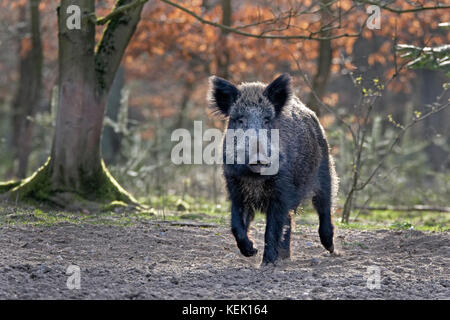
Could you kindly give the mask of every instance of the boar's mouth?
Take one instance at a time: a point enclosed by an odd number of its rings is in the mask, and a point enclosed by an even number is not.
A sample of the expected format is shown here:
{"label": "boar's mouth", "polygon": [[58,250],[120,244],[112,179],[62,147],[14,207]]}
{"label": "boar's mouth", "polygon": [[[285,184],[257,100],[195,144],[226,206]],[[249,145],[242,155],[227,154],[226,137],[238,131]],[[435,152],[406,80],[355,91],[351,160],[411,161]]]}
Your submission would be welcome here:
{"label": "boar's mouth", "polygon": [[266,168],[270,167],[270,163],[258,163],[256,164],[249,164],[248,167],[252,172],[257,173],[261,173],[261,171],[265,168]]}
{"label": "boar's mouth", "polygon": [[261,171],[265,168],[271,167],[270,166],[270,160],[265,154],[259,153],[260,154],[257,153],[250,155],[249,164],[248,162],[248,167],[252,172],[257,173],[261,173]]}

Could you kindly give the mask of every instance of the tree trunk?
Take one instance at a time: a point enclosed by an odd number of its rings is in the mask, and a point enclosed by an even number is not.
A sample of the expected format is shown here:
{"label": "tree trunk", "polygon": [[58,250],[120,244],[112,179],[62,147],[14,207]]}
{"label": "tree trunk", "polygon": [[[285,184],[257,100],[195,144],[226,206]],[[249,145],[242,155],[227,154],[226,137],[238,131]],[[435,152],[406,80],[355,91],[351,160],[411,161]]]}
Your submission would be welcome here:
{"label": "tree trunk", "polygon": [[[320,101],[317,99],[322,99],[325,93],[326,87],[330,73],[331,66],[332,60],[332,49],[331,40],[326,39],[319,42],[319,55],[317,61],[317,69],[312,82],[312,92],[309,96],[307,106],[315,112],[319,117],[320,113]],[[321,14],[321,27],[326,28],[331,16],[329,11],[330,9],[326,4],[330,0],[321,0],[320,2],[322,7]],[[329,30],[321,32],[321,37],[329,37],[332,33]]]}
{"label": "tree trunk", "polygon": [[352,208],[353,208],[353,197],[354,193],[353,189],[352,189],[347,196],[343,207],[342,218],[341,222],[344,223],[348,224]]}
{"label": "tree trunk", "polygon": [[[27,179],[19,186],[11,191],[13,197],[23,198],[29,197],[43,201],[50,201],[62,206],[83,207],[84,200],[103,203],[118,200],[128,203],[137,204],[136,200],[124,191],[105,168],[100,151],[100,142],[107,96],[124,52],[140,18],[143,4],[139,4],[126,12],[114,16],[107,26],[96,52],[95,48],[95,25],[86,15],[95,12],[94,0],[62,0],[58,12],[59,42],[59,89],[58,108],[55,132],[49,161],[31,177]],[[80,7],[82,16],[80,29],[68,29],[67,20],[71,15],[66,13],[69,5],[76,5]],[[132,2],[132,0],[119,0],[115,8]]]}
{"label": "tree trunk", "polygon": [[[102,153],[104,161],[107,165],[116,163],[119,159],[121,147],[122,133],[115,131],[113,127],[109,126],[105,126],[103,129],[102,140]],[[122,91],[124,87],[124,69],[121,65],[118,70],[109,93],[106,110],[106,116],[117,124],[119,113],[121,109],[122,95]]]}
{"label": "tree trunk", "polygon": [[[217,44],[216,52],[217,60],[217,69],[216,74],[221,77],[226,79],[229,78],[230,53],[228,49],[227,40],[229,32],[226,30],[222,29]],[[232,10],[231,0],[222,0],[222,24],[226,26],[231,26],[231,22]]]}
{"label": "tree trunk", "polygon": [[[43,57],[40,30],[39,0],[31,0],[29,4],[30,13],[29,18],[30,22],[24,33],[19,47],[20,65],[18,89],[13,104],[13,117],[12,121],[13,127],[11,146],[18,164],[15,175],[20,178],[24,178],[27,172],[29,155],[31,151],[31,146],[33,126],[29,118],[33,116],[35,112],[39,107],[42,84],[42,63]],[[24,21],[28,17],[25,6],[22,13]]]}
{"label": "tree trunk", "polygon": [[100,146],[100,139],[106,100],[104,93],[97,90],[95,71],[95,26],[87,19],[82,19],[81,30],[68,30],[66,21],[69,17],[66,12],[68,5],[78,4],[83,12],[94,12],[94,1],[90,0],[72,1],[63,0],[59,9],[58,25],[59,31],[59,85],[58,110],[54,137],[51,154],[50,168],[52,184],[57,187],[78,190],[82,187],[84,177],[92,176],[101,171]]}
{"label": "tree trunk", "polygon": [[175,122],[174,129],[183,128],[185,123],[186,117],[187,109],[192,93],[193,88],[195,83],[187,79],[186,79],[184,83],[183,93],[181,99],[179,112],[177,121]]}
{"label": "tree trunk", "polygon": [[[225,79],[230,78],[229,69],[231,61],[230,57],[230,51],[228,45],[228,39],[229,33],[227,30],[221,29],[221,33],[217,45],[216,50],[217,68],[216,75]],[[222,14],[222,24],[226,26],[231,26],[232,22],[232,0],[221,0]],[[219,190],[217,175],[217,166],[214,166],[212,176],[212,191],[214,203],[217,204],[218,202],[218,188]]]}

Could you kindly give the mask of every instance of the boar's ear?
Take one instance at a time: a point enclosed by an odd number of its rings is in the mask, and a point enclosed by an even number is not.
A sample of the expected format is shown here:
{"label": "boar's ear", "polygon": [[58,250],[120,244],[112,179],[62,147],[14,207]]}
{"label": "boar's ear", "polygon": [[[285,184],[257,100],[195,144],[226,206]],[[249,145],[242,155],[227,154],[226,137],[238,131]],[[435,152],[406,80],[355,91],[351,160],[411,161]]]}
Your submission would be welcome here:
{"label": "boar's ear", "polygon": [[211,76],[209,79],[209,89],[207,98],[210,106],[216,112],[225,116],[229,115],[230,108],[237,100],[239,95],[239,91],[235,85],[228,81],[219,77],[215,76]]}
{"label": "boar's ear", "polygon": [[279,114],[286,103],[290,98],[292,94],[291,78],[289,74],[284,73],[276,79],[266,87],[263,93],[269,100],[274,106],[277,115]]}

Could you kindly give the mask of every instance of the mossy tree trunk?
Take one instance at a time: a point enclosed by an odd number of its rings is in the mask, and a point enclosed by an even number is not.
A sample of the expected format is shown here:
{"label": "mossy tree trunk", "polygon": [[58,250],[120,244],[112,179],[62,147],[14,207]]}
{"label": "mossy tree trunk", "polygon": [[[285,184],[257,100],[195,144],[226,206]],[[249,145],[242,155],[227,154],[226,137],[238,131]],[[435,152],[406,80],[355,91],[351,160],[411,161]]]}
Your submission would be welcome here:
{"label": "mossy tree trunk", "polygon": [[70,188],[76,190],[83,188],[83,177],[88,177],[101,170],[101,162],[99,145],[105,104],[104,92],[97,90],[97,81],[95,71],[95,25],[87,19],[81,19],[81,30],[75,29],[71,30],[67,28],[67,21],[69,17],[67,13],[67,6],[75,4],[80,6],[82,12],[94,12],[94,1],[90,0],[72,1],[63,0],[59,9],[58,20],[59,40],[59,87],[58,108],[54,138],[51,153],[51,159],[49,163],[52,184],[60,188]]}
{"label": "mossy tree trunk", "polygon": [[[43,201],[49,200],[63,206],[67,203],[73,207],[78,201],[82,209],[81,200],[104,203],[117,200],[129,203],[137,204],[133,197],[126,193],[109,174],[101,158],[100,143],[107,96],[123,54],[139,22],[143,3],[113,17],[108,23],[101,39],[96,48],[95,37],[95,24],[89,17],[95,10],[94,0],[62,0],[58,12],[59,44],[59,87],[58,108],[55,132],[49,160],[39,171],[11,191],[12,197],[21,198],[28,197]],[[67,8],[72,5],[80,6],[81,12],[81,29],[69,29],[67,21],[73,13],[67,13]],[[116,4],[116,8],[134,2],[131,0],[119,0]]]}

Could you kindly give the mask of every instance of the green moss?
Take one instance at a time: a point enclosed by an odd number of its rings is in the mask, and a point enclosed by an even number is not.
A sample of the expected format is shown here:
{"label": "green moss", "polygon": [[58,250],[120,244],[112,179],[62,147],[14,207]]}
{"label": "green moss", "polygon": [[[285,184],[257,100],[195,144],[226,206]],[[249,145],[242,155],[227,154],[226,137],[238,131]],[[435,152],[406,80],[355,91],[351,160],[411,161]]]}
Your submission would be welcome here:
{"label": "green moss", "polygon": [[137,219],[137,214],[119,214],[108,212],[110,213],[86,213],[82,214],[64,211],[55,210],[50,208],[38,208],[32,209],[18,205],[13,207],[7,207],[6,210],[8,213],[0,216],[0,225],[21,225],[44,226],[50,226],[60,224],[71,224],[80,225],[84,224],[103,225],[126,226],[133,225]]}
{"label": "green moss", "polygon": [[185,201],[181,199],[178,199],[176,205],[177,212],[178,211],[188,211],[190,209],[190,205]]}
{"label": "green moss", "polygon": [[[107,84],[108,80],[105,78],[108,74],[108,69],[110,65],[109,61],[106,60],[108,56],[112,54],[117,49],[114,42],[114,31],[122,24],[128,24],[130,19],[129,15],[122,13],[117,16],[109,21],[106,26],[103,33],[101,38],[97,45],[95,57],[95,68],[98,86],[99,86],[100,90],[107,91]],[[128,2],[124,0],[118,0],[115,5],[114,10]]]}
{"label": "green moss", "polygon": [[4,193],[7,192],[21,184],[21,180],[17,181],[15,181],[11,180],[11,181],[4,182],[0,182],[0,193]]}
{"label": "green moss", "polygon": [[23,181],[12,189],[9,194],[10,199],[14,201],[21,201],[33,204],[48,204],[52,206],[66,207],[71,210],[77,211],[85,209],[89,211],[101,211],[113,207],[131,205],[137,208],[141,207],[135,198],[125,191],[110,174],[102,160],[101,165],[101,169],[95,174],[89,174],[79,171],[80,179],[80,189],[74,190],[72,186],[64,187],[52,185],[50,177],[50,157],[49,160],[31,176]]}
{"label": "green moss", "polygon": [[29,177],[21,181],[21,183],[12,189],[10,193],[10,197],[12,200],[16,200],[20,201],[25,199],[34,200],[38,201],[48,199],[51,192],[51,188],[49,174],[49,168],[50,158],[48,158],[47,162],[33,174]]}
{"label": "green moss", "polygon": [[126,208],[128,207],[127,203],[120,201],[113,201],[107,204],[103,207],[102,211],[106,212],[107,211],[113,211],[116,209],[121,209]]}
{"label": "green moss", "polygon": [[102,203],[109,203],[112,201],[120,201],[129,204],[133,204],[137,205],[138,201],[121,187],[117,181],[111,176],[102,159],[101,164],[101,170],[94,174],[87,174],[80,169],[79,175],[81,176],[80,180],[81,190],[76,190],[76,192],[86,199]]}

